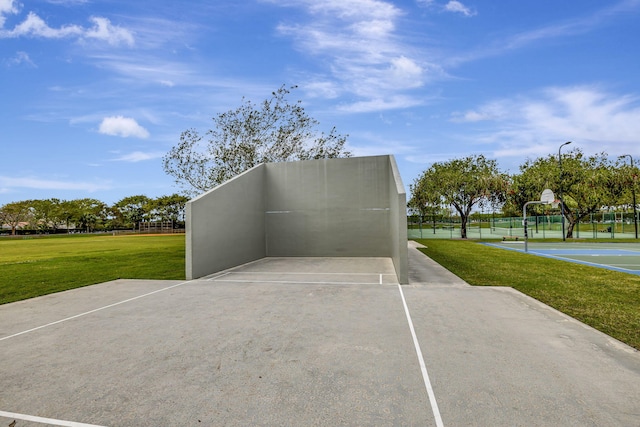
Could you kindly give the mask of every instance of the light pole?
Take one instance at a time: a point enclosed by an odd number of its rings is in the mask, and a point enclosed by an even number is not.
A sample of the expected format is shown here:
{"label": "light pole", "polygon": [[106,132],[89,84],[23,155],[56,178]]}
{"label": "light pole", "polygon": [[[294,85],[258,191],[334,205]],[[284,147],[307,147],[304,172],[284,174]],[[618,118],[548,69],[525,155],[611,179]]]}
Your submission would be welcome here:
{"label": "light pole", "polygon": [[619,156],[619,158],[629,157],[632,170],[632,173],[634,173],[632,187],[632,194],[633,210],[634,220],[635,238],[638,239],[638,232],[637,213],[636,202],[635,183],[636,179],[635,178],[635,174],[633,170],[634,166],[633,158],[630,154],[627,154]]}
{"label": "light pole", "polygon": [[564,143],[559,147],[558,151],[558,155],[560,174],[560,183],[559,190],[561,209],[562,234],[563,241],[566,241],[565,228],[564,205],[563,196],[563,176],[561,156],[561,148],[564,146],[572,143],[572,140]]}

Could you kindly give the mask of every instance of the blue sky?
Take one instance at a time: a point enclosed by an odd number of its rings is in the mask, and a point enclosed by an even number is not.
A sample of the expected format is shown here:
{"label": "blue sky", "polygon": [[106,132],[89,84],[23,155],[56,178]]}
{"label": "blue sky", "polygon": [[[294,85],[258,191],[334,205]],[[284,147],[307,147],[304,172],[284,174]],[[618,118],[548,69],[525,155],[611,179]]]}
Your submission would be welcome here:
{"label": "blue sky", "polygon": [[340,133],[349,135],[349,149],[357,155],[395,154],[406,187],[434,162],[480,153],[497,160],[503,171],[514,172],[527,159],[556,153],[561,143],[571,140],[586,153],[631,154],[640,162],[640,0],[533,0],[506,1],[484,0],[188,0],[184,1],[76,0],[0,1],[0,203],[55,197],[62,199],[93,197],[110,204],[137,193],[153,197],[175,193],[180,189],[162,170],[161,158],[179,139],[180,133],[188,128],[209,129],[213,115],[239,106],[243,97],[259,102],[283,84],[299,86],[291,98],[303,100],[306,110],[327,132],[334,124]]}

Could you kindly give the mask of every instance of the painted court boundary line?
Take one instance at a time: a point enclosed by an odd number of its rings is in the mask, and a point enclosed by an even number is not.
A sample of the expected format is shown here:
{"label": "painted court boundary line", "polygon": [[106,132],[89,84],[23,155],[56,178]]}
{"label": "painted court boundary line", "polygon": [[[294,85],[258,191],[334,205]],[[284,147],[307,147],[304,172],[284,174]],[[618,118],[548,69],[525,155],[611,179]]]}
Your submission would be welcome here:
{"label": "painted court boundary line", "polygon": [[[315,281],[286,281],[252,280],[226,279],[221,279],[217,280],[210,280],[211,282],[232,283],[250,283],[273,284],[306,284],[329,285],[379,285],[383,284],[381,278],[379,281],[369,282],[337,282]],[[390,285],[394,285],[397,283],[390,283]]]}
{"label": "painted court boundary line", "polygon": [[[242,283],[289,284],[307,284],[330,285],[371,285],[375,284],[384,285],[384,276],[395,277],[395,274],[383,273],[339,273],[307,272],[227,272],[218,276],[205,279],[206,281],[215,282]],[[299,275],[305,277],[329,275],[340,276],[369,276],[374,278],[372,282],[357,282],[335,281],[323,281],[295,280],[272,280],[250,279],[234,279],[230,277],[234,274],[244,276],[279,275],[283,276],[290,275],[294,276]],[[390,282],[389,285],[394,285],[398,282]]]}
{"label": "painted court boundary line", "polygon": [[421,369],[424,382],[431,406],[437,427],[444,427],[443,421],[436,401],[434,392],[429,377],[424,359],[421,350],[415,331],[408,307],[402,289],[402,287],[399,283],[398,285],[406,316],[413,340],[414,345]]}
{"label": "painted court boundary line", "polygon": [[279,272],[275,271],[269,272],[243,271],[234,271],[232,272],[226,272],[221,275],[207,280],[215,279],[215,278],[233,274],[240,275],[335,275],[342,276],[346,275],[351,276],[396,276],[392,273],[361,273],[341,272],[337,273],[333,272]]}
{"label": "painted court boundary line", "polygon": [[8,418],[19,419],[19,420],[28,421],[44,424],[67,427],[106,427],[104,426],[68,421],[46,418],[22,414],[14,413],[10,412],[0,411],[0,416]]}
{"label": "painted court boundary line", "polygon": [[107,309],[139,299],[158,293],[181,286],[193,281],[185,281],[180,283],[131,298],[101,307],[85,312],[53,322],[4,337],[0,338],[0,341],[2,341],[35,331],[81,317]]}

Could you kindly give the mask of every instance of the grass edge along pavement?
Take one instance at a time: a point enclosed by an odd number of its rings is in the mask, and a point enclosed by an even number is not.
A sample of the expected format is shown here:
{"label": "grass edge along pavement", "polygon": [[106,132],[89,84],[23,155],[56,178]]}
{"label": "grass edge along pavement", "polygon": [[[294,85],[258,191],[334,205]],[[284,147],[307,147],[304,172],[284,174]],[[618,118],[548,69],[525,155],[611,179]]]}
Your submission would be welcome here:
{"label": "grass edge along pavement", "polygon": [[640,350],[640,276],[509,251],[484,245],[475,241],[455,240],[415,239],[424,246],[420,251],[470,284],[476,286],[506,286],[511,287],[633,347]]}
{"label": "grass edge along pavement", "polygon": [[21,239],[0,239],[0,304],[8,303],[118,279],[136,279],[185,280],[185,235],[137,235],[121,236],[99,235],[62,236]]}

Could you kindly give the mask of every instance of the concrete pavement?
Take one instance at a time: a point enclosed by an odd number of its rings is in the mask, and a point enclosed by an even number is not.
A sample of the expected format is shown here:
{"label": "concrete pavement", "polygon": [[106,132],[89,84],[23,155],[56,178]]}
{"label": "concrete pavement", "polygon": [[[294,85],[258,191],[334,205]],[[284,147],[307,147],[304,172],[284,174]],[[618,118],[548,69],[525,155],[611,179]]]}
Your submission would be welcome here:
{"label": "concrete pavement", "polygon": [[[640,354],[631,348],[510,288],[471,287],[421,254],[412,242],[409,251],[410,285],[400,287],[395,282],[393,264],[387,258],[270,258],[200,280],[180,281],[122,280],[0,306],[0,426],[16,420],[16,427],[49,425],[84,426],[264,425],[283,426],[317,425],[436,426],[640,426]],[[430,384],[425,384],[418,356],[421,351]],[[430,403],[429,387],[438,409]],[[404,296],[410,316],[403,309]]]}

